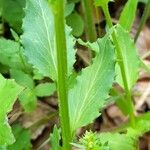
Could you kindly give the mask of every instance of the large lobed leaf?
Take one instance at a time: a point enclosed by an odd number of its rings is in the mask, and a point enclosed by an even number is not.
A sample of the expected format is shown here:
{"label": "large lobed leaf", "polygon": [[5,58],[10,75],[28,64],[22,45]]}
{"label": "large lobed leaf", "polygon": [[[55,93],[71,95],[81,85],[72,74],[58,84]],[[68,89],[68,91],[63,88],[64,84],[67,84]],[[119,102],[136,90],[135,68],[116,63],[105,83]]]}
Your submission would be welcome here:
{"label": "large lobed leaf", "polygon": [[0,75],[0,145],[8,145],[13,143],[14,141],[14,137],[11,131],[11,129],[7,121],[7,120],[6,116],[8,112],[10,112],[14,103],[16,99],[18,94],[21,92],[22,88],[18,85],[12,80],[7,80],[2,77],[2,75]]}
{"label": "large lobed leaf", "polygon": [[[128,88],[131,89],[133,85],[134,85],[138,78],[138,73],[140,65],[139,59],[137,53],[136,48],[134,44],[134,42],[131,38],[128,32],[127,32],[119,25],[117,25],[116,32],[118,42],[121,49],[121,54],[123,58],[123,60],[119,60],[117,61],[122,61],[125,67],[125,73],[127,80]],[[122,79],[121,71],[119,66],[117,62],[116,69],[116,75],[117,73],[116,79],[119,84],[123,87],[124,87],[124,85]]]}
{"label": "large lobed leaf", "polygon": [[[54,19],[53,14],[48,4],[47,0],[28,0],[27,3],[25,11],[25,17],[23,21],[23,27],[24,33],[22,37],[22,42],[25,48],[25,53],[30,63],[36,68],[45,76],[47,76],[53,79],[54,80],[56,80],[57,76],[57,65],[55,40]],[[71,31],[69,27],[67,25],[66,28],[66,35],[67,45],[68,71],[70,74],[73,68],[73,65],[75,61],[75,50],[73,49],[74,45],[74,39],[71,35]]]}
{"label": "large lobed leaf", "polygon": [[82,71],[81,75],[77,77],[77,82],[75,86],[69,91],[69,105],[70,121],[72,134],[74,134],[75,130],[80,127],[88,124],[92,122],[95,118],[99,116],[99,110],[103,108],[105,103],[105,99],[108,98],[108,93],[112,85],[114,78],[114,68],[115,64],[114,59],[114,50],[108,36],[106,36],[102,39],[98,39],[98,41],[92,45],[91,43],[91,48],[95,49],[96,44],[97,45],[96,49],[98,49],[97,55],[93,62],[93,64]]}

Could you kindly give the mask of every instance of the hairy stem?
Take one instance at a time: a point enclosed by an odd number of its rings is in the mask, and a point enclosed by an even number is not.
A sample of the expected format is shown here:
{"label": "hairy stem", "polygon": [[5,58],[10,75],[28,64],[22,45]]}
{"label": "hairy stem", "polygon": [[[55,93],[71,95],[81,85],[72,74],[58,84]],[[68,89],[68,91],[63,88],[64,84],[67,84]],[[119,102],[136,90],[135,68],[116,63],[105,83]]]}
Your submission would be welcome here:
{"label": "hairy stem", "polygon": [[148,2],[148,4],[146,4],[142,17],[138,28],[137,31],[137,32],[135,36],[134,41],[136,42],[138,38],[140,33],[143,28],[148,17],[150,12],[150,0]]}
{"label": "hairy stem", "polygon": [[[126,78],[125,66],[123,62],[123,57],[122,55],[120,46],[118,42],[117,37],[115,32],[112,33],[113,42],[116,48],[117,55],[117,59],[121,61],[118,61],[118,63],[120,67],[121,72],[123,81],[126,94],[126,98],[128,101],[128,103],[130,107],[129,113],[130,121],[131,125],[134,126],[135,122],[134,107],[131,96],[131,92],[128,86],[127,77]],[[108,7],[106,4],[103,8],[104,13],[107,21],[107,23],[109,27],[110,28],[114,27],[113,26],[109,12]]]}
{"label": "hairy stem", "polygon": [[58,77],[57,81],[58,85],[59,106],[59,111],[62,134],[63,146],[62,150],[70,150],[71,148],[70,141],[71,143],[71,139],[70,124],[69,117],[68,98],[68,91],[66,79],[67,77],[67,54],[66,45],[65,28],[64,11],[65,1],[63,0],[57,0],[55,8],[56,8],[54,14],[55,23],[56,41],[57,56],[58,72]]}

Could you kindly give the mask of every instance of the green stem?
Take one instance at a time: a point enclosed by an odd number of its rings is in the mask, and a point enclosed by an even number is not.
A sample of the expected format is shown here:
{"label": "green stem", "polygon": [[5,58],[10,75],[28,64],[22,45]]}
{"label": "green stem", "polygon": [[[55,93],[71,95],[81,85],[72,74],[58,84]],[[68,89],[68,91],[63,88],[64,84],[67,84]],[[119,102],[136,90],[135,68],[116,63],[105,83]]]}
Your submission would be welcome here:
{"label": "green stem", "polygon": [[[134,126],[135,124],[134,106],[131,98],[131,92],[128,86],[128,84],[125,70],[125,66],[123,62],[123,57],[122,55],[120,46],[118,42],[116,32],[113,32],[112,35],[114,45],[116,46],[117,58],[119,60],[118,63],[120,67],[121,72],[124,86],[126,93],[126,97],[128,101],[128,103],[130,107],[129,113],[130,121],[131,125]],[[113,26],[109,12],[108,7],[106,4],[103,8],[104,13],[107,21],[107,23],[109,27],[110,28],[114,27]]]}
{"label": "green stem", "polygon": [[82,1],[82,6],[84,14],[85,22],[86,31],[87,35],[87,41],[88,39],[91,43],[92,42],[96,41],[97,38],[95,26],[93,16],[93,5],[91,0],[82,0],[81,3]]}
{"label": "green stem", "polygon": [[150,12],[150,0],[148,2],[148,4],[146,4],[143,14],[141,19],[140,24],[138,28],[137,32],[134,39],[135,43],[136,43],[140,33],[143,28],[148,17]]}
{"label": "green stem", "polygon": [[70,150],[71,148],[70,141],[71,143],[71,139],[70,124],[69,117],[68,98],[68,91],[66,79],[67,77],[67,54],[66,45],[65,28],[64,9],[65,5],[65,1],[63,0],[57,0],[55,4],[56,5],[54,15],[55,24],[56,42],[57,55],[58,73],[58,77],[57,81],[58,85],[59,106],[59,111],[62,134],[63,146],[62,150]]}

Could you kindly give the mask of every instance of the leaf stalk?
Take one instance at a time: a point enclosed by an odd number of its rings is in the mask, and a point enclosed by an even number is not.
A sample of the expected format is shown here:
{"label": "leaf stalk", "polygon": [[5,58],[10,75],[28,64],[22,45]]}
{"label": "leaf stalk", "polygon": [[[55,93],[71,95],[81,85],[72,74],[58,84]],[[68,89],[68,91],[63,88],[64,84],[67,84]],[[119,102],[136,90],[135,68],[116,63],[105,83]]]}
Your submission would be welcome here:
{"label": "leaf stalk", "polygon": [[[134,106],[132,100],[131,96],[131,92],[128,86],[128,83],[125,71],[125,66],[123,62],[123,57],[122,55],[120,46],[118,42],[116,32],[114,32],[116,31],[112,32],[112,36],[113,42],[116,47],[117,57],[117,59],[122,60],[118,62],[118,63],[120,67],[122,77],[125,90],[126,94],[126,98],[130,107],[129,113],[129,117],[131,125],[134,126],[135,124]],[[104,14],[106,18],[107,23],[109,27],[110,28],[114,27],[113,26],[109,12],[108,7],[108,5],[106,4],[102,6],[102,8],[104,12]]]}

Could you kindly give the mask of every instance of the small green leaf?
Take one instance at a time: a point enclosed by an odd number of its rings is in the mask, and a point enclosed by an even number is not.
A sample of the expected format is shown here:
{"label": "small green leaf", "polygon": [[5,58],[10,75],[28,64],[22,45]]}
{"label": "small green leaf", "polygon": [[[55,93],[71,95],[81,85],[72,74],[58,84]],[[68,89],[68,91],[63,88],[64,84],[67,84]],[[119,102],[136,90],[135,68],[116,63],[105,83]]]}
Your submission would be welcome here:
{"label": "small green leaf", "polygon": [[30,70],[31,68],[26,62],[26,60],[23,54],[23,49],[24,48],[20,47],[19,43],[11,40],[8,40],[0,38],[0,57],[1,55],[0,63],[2,63],[2,64],[11,68],[23,70]]}
{"label": "small green leaf", "polygon": [[74,3],[67,3],[65,9],[65,17],[66,17],[71,14],[74,9],[75,5]]}
{"label": "small green leaf", "polygon": [[[28,0],[27,3],[25,11],[25,17],[23,21],[23,27],[24,33],[22,37],[22,42],[25,48],[25,54],[27,57],[30,63],[33,64],[33,67],[39,70],[39,71],[42,75],[47,76],[55,80],[57,79],[57,64],[56,53],[55,36],[54,23],[54,19],[53,14],[48,4],[47,0]],[[68,57],[67,55],[68,63],[68,72],[70,75],[73,69],[73,65],[75,61],[75,53],[74,46],[75,42],[73,36],[71,36],[71,30],[67,25],[66,28],[67,51]],[[34,28],[30,28],[33,27],[34,25]]]}
{"label": "small green leaf", "polygon": [[73,13],[69,15],[66,19],[66,21],[67,25],[71,27],[72,29],[72,34],[77,37],[81,36],[84,30],[84,23],[82,18],[77,12],[73,12]]}
{"label": "small green leaf", "polygon": [[0,145],[0,150],[7,150],[6,146]]}
{"label": "small green leaf", "polygon": [[19,100],[21,103],[21,104],[25,110],[26,112],[30,112],[34,110],[36,108],[37,100],[36,96],[34,92],[34,89],[35,87],[33,78],[28,74],[24,73],[25,72],[18,70],[14,70],[12,69],[10,70],[11,78],[15,79],[16,82],[20,85],[26,88],[25,90],[21,92],[19,96]]}
{"label": "small green leaf", "polygon": [[22,93],[21,91],[21,94],[19,96],[19,100],[21,104],[27,113],[28,112],[33,112],[31,111],[35,110],[37,103],[37,99],[33,89],[26,88]]}
{"label": "small green leaf", "polygon": [[120,94],[120,92],[115,89],[111,89],[110,95],[111,95],[116,104],[122,112],[124,115],[128,115],[129,113],[130,107],[129,109],[130,105],[129,107],[128,102],[126,99],[124,94]]}
{"label": "small green leaf", "polygon": [[53,94],[54,92],[55,90],[56,92],[56,87],[55,83],[42,83],[38,85],[35,87],[35,92],[36,96],[40,97],[49,96]]}
{"label": "small green leaf", "polygon": [[86,147],[86,150],[119,150],[121,146],[121,150],[135,150],[135,140],[127,135],[128,134],[123,134],[107,132],[102,133],[98,134],[97,133],[93,133],[90,131],[91,132],[86,132],[84,136],[80,139],[81,144]]}
{"label": "small green leaf", "polygon": [[14,103],[17,98],[18,94],[22,91],[22,87],[21,87],[14,82],[14,80],[7,80],[2,77],[2,75],[0,75],[0,108],[1,106],[0,113],[0,145],[9,145],[13,143],[14,141],[14,137],[11,131],[11,129],[7,121],[6,116],[8,112],[10,112]]}
{"label": "small green leaf", "polygon": [[15,143],[14,143],[6,148],[9,150],[28,150],[32,148],[31,142],[30,139],[30,135],[29,131],[21,127],[21,126],[17,124],[12,126],[12,130],[16,140]]}
{"label": "small green leaf", "polygon": [[12,35],[16,42],[19,42],[20,39],[18,34],[12,29],[10,29]]}
{"label": "small green leaf", "polygon": [[[116,29],[117,32],[116,33],[119,45],[120,45],[121,49],[121,54],[123,58],[123,60],[117,60],[119,61],[123,61],[124,66],[125,68],[125,72],[127,80],[128,88],[131,89],[133,85],[134,85],[138,78],[138,74],[140,66],[139,58],[138,57],[136,48],[134,44],[134,42],[131,38],[128,32],[126,32],[119,24]],[[123,88],[124,86],[122,79],[121,71],[119,66],[117,62],[116,69],[116,80]]]}
{"label": "small green leaf", "polygon": [[52,150],[61,150],[61,148],[59,144],[60,138],[61,140],[60,133],[59,128],[58,130],[56,126],[54,126],[53,131],[53,132],[54,133],[50,134],[50,138],[51,146]]}
{"label": "small green leaf", "polygon": [[93,61],[92,65],[84,69],[83,70],[79,76],[77,77],[77,81],[73,88],[69,90],[69,106],[70,120],[72,135],[75,133],[76,129],[82,126],[84,126],[90,123],[97,117],[100,115],[99,111],[105,104],[105,99],[108,98],[108,93],[112,85],[114,78],[114,69],[115,65],[114,56],[114,50],[111,42],[108,37],[109,36],[105,36],[105,38],[97,40],[97,43],[99,50],[97,53],[96,57]]}
{"label": "small green leaf", "polygon": [[138,140],[139,137],[143,136],[144,133],[145,135],[145,133],[150,131],[150,125],[149,121],[150,117],[150,112],[147,112],[147,113],[140,115],[136,117],[136,125],[133,127],[135,128],[133,128],[129,126],[128,129],[128,136],[134,138],[136,140]]}
{"label": "small green leaf", "polygon": [[124,8],[122,13],[121,14],[119,21],[119,23],[125,30],[130,31],[133,24],[135,18],[136,12],[138,1],[139,0],[128,0]]}
{"label": "small green leaf", "polygon": [[99,139],[104,145],[106,142],[110,150],[119,150],[121,147],[121,150],[136,150],[135,146],[134,139],[130,138],[125,134],[113,133],[105,132],[107,133],[102,133],[99,135]]}
{"label": "small green leaf", "polygon": [[34,69],[33,72],[33,79],[36,80],[40,80],[44,79],[43,75],[40,73],[39,72],[37,69]]}
{"label": "small green leaf", "polygon": [[31,89],[35,88],[34,87],[34,83],[33,79],[30,75],[23,72],[23,71],[11,69],[10,71],[11,77],[11,78],[15,79],[16,82],[22,86],[27,87]]}

